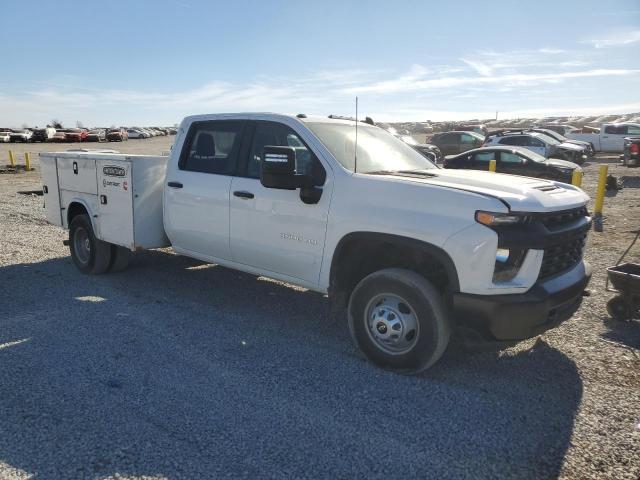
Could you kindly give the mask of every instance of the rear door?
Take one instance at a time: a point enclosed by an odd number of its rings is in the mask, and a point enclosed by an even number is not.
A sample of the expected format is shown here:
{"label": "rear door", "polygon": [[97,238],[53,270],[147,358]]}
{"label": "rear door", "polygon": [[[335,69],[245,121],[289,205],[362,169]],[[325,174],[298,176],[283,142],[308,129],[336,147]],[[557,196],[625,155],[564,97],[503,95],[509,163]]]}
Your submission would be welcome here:
{"label": "rear door", "polygon": [[57,162],[55,157],[46,156],[40,156],[40,167],[43,186],[43,193],[46,211],[46,217],[48,222],[57,225],[62,226],[61,206],[58,185],[58,181]]}
{"label": "rear door", "polygon": [[472,154],[471,160],[469,168],[477,170],[489,171],[489,165],[491,160],[497,160],[497,153],[494,151],[482,151]]}
{"label": "rear door", "polygon": [[[317,284],[322,260],[331,192],[326,169],[298,133],[285,124],[269,121],[250,122],[251,139],[243,149],[241,167],[238,175],[232,179],[230,202],[230,237],[232,257],[234,261],[256,269],[288,276],[313,284]],[[296,172],[311,174],[315,179],[315,184],[322,187],[322,196],[317,204],[305,204],[300,197],[300,190],[285,190],[265,188],[259,180],[263,150],[266,145],[294,147],[296,154]]]}
{"label": "rear door", "polygon": [[518,175],[526,175],[526,172],[524,170],[526,159],[518,154],[513,152],[501,151],[498,158],[497,163],[497,172],[502,173]]}
{"label": "rear door", "polygon": [[459,134],[459,151],[462,152],[478,147],[478,141],[477,137],[467,133]]}
{"label": "rear door", "polygon": [[178,162],[170,162],[166,180],[164,203],[165,213],[164,218],[166,232],[176,250],[184,250],[203,256],[224,259],[231,259],[229,244],[229,199],[232,176],[235,174],[245,121],[215,121],[195,122],[191,124]]}
{"label": "rear door", "polygon": [[441,148],[443,155],[451,155],[459,153],[459,138],[457,134],[453,133],[444,133],[438,140],[438,146]]}
{"label": "rear door", "polygon": [[549,154],[546,143],[539,139],[531,136],[526,136],[526,148],[539,154],[545,157],[549,157]]}

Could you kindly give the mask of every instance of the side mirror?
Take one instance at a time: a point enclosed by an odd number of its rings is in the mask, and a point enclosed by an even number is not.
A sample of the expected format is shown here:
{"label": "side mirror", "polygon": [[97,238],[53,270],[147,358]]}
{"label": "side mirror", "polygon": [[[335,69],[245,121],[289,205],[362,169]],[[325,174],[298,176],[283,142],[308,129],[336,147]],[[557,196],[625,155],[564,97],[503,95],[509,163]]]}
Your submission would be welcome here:
{"label": "side mirror", "polygon": [[322,193],[322,189],[314,185],[313,177],[310,175],[296,173],[296,151],[293,147],[273,146],[265,146],[263,151],[260,180],[262,185],[267,188],[293,190],[300,188],[300,197],[303,202],[309,204],[317,203],[320,199]]}

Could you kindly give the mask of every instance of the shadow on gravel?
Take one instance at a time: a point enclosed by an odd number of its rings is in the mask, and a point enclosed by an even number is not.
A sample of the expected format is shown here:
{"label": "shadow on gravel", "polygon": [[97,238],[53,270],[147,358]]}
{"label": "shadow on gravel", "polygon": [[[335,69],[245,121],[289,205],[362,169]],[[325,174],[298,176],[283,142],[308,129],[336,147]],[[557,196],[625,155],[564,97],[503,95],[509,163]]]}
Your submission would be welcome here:
{"label": "shadow on gravel", "polygon": [[418,378],[396,375],[370,366],[352,347],[345,321],[330,317],[328,302],[323,296],[162,252],[140,254],[129,271],[100,277],[81,276],[66,258],[0,268],[0,285],[12,285],[11,294],[0,297],[0,460],[37,478],[102,478],[113,474],[176,478],[216,478],[222,476],[256,478],[553,478],[559,474],[582,395],[582,384],[574,362],[541,341],[528,351],[469,355],[451,351],[434,368]]}
{"label": "shadow on gravel", "polygon": [[613,319],[607,316],[602,319],[607,331],[602,334],[602,337],[606,339],[632,348],[640,351],[640,319],[624,321]]}

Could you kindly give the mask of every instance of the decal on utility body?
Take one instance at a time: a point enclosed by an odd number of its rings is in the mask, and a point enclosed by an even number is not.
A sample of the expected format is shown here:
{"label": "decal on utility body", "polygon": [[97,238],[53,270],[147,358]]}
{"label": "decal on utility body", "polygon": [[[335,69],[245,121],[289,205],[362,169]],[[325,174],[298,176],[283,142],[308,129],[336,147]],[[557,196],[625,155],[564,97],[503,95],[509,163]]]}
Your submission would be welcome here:
{"label": "decal on utility body", "polygon": [[103,187],[111,186],[112,187],[120,187],[120,182],[108,181],[110,180],[103,179]]}
{"label": "decal on utility body", "polygon": [[126,176],[126,171],[124,168],[117,166],[104,166],[103,169],[103,174],[107,176],[118,177],[122,177]]}
{"label": "decal on utility body", "polygon": [[310,245],[317,245],[317,240],[311,239],[306,239],[303,237],[298,235],[285,233],[281,233],[280,236],[283,239],[292,240],[309,244]]}

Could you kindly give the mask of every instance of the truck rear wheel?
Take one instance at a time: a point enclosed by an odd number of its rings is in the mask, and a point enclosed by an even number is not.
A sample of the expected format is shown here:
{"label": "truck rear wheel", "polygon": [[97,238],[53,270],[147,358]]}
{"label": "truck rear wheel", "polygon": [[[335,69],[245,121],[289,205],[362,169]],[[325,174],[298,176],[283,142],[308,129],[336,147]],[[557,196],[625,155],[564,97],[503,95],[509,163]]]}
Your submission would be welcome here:
{"label": "truck rear wheel", "polygon": [[374,363],[384,368],[410,373],[418,373],[432,366],[443,354],[448,344],[451,330],[447,312],[441,295],[431,283],[422,276],[410,270],[391,268],[372,273],[359,282],[352,293],[349,303],[349,326],[353,339],[363,353]]}
{"label": "truck rear wheel", "polygon": [[111,245],[112,249],[111,254],[111,263],[109,267],[109,272],[118,272],[126,269],[129,264],[132,257],[132,252],[128,249],[124,247],[117,245]]}
{"label": "truck rear wheel", "polygon": [[100,274],[106,272],[110,265],[111,259],[111,244],[100,240],[96,238],[92,226],[89,216],[85,214],[81,214],[74,217],[71,222],[69,229],[69,245],[72,259],[77,268],[83,273],[92,274]]}

